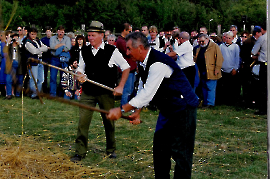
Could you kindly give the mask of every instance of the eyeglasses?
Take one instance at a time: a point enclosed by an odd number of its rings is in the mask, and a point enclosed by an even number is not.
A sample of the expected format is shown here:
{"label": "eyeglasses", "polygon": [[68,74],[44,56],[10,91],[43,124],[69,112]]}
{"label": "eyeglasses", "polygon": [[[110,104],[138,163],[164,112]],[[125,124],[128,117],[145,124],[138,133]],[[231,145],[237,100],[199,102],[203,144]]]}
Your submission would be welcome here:
{"label": "eyeglasses", "polygon": [[111,41],[116,41],[114,40],[108,40]]}
{"label": "eyeglasses", "polygon": [[248,37],[246,36],[240,36],[246,38]]}

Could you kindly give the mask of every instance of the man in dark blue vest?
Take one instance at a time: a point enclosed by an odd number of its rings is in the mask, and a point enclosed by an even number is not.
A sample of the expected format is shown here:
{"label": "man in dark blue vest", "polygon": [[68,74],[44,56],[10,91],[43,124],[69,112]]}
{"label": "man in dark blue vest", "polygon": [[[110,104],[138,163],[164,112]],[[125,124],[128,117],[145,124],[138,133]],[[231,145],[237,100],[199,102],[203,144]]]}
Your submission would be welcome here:
{"label": "man in dark blue vest", "polygon": [[[77,73],[80,74],[79,80],[83,82],[80,103],[95,107],[97,103],[101,109],[109,110],[114,107],[114,95],[121,95],[126,81],[129,75],[130,66],[116,47],[108,44],[105,44],[103,40],[105,30],[102,23],[97,21],[92,21],[88,30],[88,39],[91,45],[82,47],[82,58],[79,62]],[[88,140],[88,131],[93,115],[93,111],[80,108],[80,117],[76,141],[76,149],[75,156],[71,158],[71,161],[79,161],[86,156]],[[106,151],[109,158],[116,158],[115,149],[116,151],[115,134],[115,126],[114,121],[108,120],[104,113],[100,115],[102,116],[106,135]],[[91,80],[100,83],[109,87],[114,88],[114,93],[108,90],[100,87],[88,82],[84,82],[86,75]],[[118,86],[116,86],[117,80],[117,65],[122,71],[122,76]]]}
{"label": "man in dark blue vest", "polygon": [[174,178],[191,178],[192,160],[194,147],[196,124],[196,112],[198,104],[198,99],[185,75],[173,59],[167,55],[150,48],[147,38],[141,32],[135,32],[130,34],[126,38],[127,44],[127,54],[140,63],[139,68],[139,72],[141,77],[137,95],[126,104],[123,105],[118,108],[111,109],[107,117],[112,120],[116,120],[121,117],[121,113],[136,109],[134,113],[130,116],[134,119],[131,123],[138,124],[142,107],[147,105],[152,100],[160,111],[154,136],[153,151],[155,178],[166,179],[170,178],[171,160],[171,156],[176,163],[175,167]]}
{"label": "man in dark blue vest", "polygon": [[[42,53],[47,51],[48,49],[48,47],[41,42],[37,37],[37,32],[38,32],[36,28],[31,28],[28,30],[27,39],[25,45],[25,54],[28,60],[28,58],[30,58],[39,59],[37,60],[42,61]],[[42,87],[42,84],[44,80],[44,68],[42,64],[31,62],[30,65],[31,65],[31,69],[32,73],[29,71],[30,81],[30,88],[32,92],[31,98],[34,99],[38,99],[37,92],[34,80],[35,78],[35,80],[37,84],[38,91],[41,91]],[[34,78],[33,79],[32,74],[33,73]]]}

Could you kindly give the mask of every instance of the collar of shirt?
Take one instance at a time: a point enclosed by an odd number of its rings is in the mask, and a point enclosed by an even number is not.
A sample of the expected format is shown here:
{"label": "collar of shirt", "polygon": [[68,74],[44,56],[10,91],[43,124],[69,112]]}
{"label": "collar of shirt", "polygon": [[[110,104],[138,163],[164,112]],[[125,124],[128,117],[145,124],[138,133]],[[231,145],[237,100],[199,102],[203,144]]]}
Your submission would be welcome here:
{"label": "collar of shirt", "polygon": [[[106,48],[105,47],[105,43],[102,41],[102,42],[98,48],[97,49],[97,50],[101,48],[102,49]],[[96,49],[93,47],[92,45],[92,49]]]}
{"label": "collar of shirt", "polygon": [[225,47],[228,47],[234,43],[229,44],[225,43],[223,43],[227,46]]}
{"label": "collar of shirt", "polygon": [[140,62],[140,64],[145,70],[146,66],[149,56],[151,49],[150,47],[149,50],[143,62]]}
{"label": "collar of shirt", "polygon": [[191,45],[188,39],[187,41],[186,41],[179,45],[179,46],[183,46],[181,45],[186,46],[190,44]]}
{"label": "collar of shirt", "polygon": [[251,36],[256,40],[258,39],[254,36]]}
{"label": "collar of shirt", "polygon": [[232,41],[234,43],[236,43],[238,39],[238,38],[237,34]]}
{"label": "collar of shirt", "polygon": [[97,49],[92,46],[92,51],[94,55],[96,55],[99,49],[104,49],[105,48],[105,44],[102,40],[102,42],[98,48]]}
{"label": "collar of shirt", "polygon": [[[57,40],[59,40],[58,36],[56,36]],[[62,39],[65,39],[65,37],[64,35]]]}

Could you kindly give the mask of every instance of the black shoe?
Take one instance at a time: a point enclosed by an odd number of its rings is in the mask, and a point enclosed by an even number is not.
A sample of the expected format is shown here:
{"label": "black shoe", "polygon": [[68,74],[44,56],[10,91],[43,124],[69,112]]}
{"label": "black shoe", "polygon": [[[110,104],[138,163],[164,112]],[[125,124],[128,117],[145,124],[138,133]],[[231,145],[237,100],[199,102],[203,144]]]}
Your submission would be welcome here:
{"label": "black shoe", "polygon": [[6,100],[8,100],[12,99],[12,95],[9,95],[5,97],[4,100],[8,99]]}
{"label": "black shoe", "polygon": [[257,111],[253,114],[258,115],[267,115],[267,112],[265,111]]}
{"label": "black shoe", "polygon": [[32,97],[31,95],[31,99],[39,99],[39,97],[38,96]]}
{"label": "black shoe", "polygon": [[108,158],[117,158],[117,154],[116,156],[115,152],[110,152],[112,153],[108,153],[106,154],[110,157]]}
{"label": "black shoe", "polygon": [[81,161],[83,157],[81,155],[75,154],[74,157],[73,157],[69,160],[73,162]]}

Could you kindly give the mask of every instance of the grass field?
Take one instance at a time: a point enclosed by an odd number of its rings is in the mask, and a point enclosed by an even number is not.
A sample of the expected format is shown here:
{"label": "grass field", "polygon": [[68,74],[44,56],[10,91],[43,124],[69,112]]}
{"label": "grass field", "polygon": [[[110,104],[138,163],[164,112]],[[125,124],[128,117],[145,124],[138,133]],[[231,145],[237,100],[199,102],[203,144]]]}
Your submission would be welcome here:
{"label": "grass field", "polygon": [[[74,154],[74,141],[76,137],[79,112],[78,108],[57,102],[44,99],[45,104],[41,104],[38,100],[33,100],[28,97],[24,97],[22,107],[22,98],[15,98],[8,100],[0,99],[0,117],[1,121],[0,126],[0,178],[104,178],[109,179],[120,178],[149,179],[154,178],[152,154],[152,141],[158,112],[151,111],[143,112],[141,116],[142,124],[134,126],[128,123],[128,121],[121,119],[116,122],[117,159],[109,159],[105,154],[105,135],[100,113],[95,113],[89,132],[89,150],[87,156],[82,162],[74,163],[69,161],[69,157]],[[254,116],[254,110],[237,107],[218,106],[213,109],[206,110],[198,109],[196,138],[193,162],[192,178],[201,179],[216,178],[221,179],[226,178],[254,179],[267,178],[267,123],[266,116]],[[171,173],[173,175],[173,169]]]}

